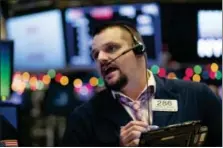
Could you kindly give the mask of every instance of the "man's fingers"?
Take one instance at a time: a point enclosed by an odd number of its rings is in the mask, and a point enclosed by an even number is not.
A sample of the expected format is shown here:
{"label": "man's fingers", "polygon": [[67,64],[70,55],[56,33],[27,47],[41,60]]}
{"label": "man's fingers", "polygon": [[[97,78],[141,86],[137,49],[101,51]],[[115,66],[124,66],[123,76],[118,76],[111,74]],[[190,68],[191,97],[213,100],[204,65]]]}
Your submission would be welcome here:
{"label": "man's fingers", "polygon": [[136,125],[147,128],[148,126],[148,124],[142,121],[132,121],[130,122],[125,126],[121,129],[124,130],[126,130],[134,125]]}
{"label": "man's fingers", "polygon": [[128,143],[134,140],[135,139],[139,139],[141,135],[141,132],[139,131],[132,131],[128,133],[128,135],[123,138],[123,141],[126,143]]}
{"label": "man's fingers", "polygon": [[142,121],[132,121],[130,122],[126,125],[121,127],[120,132],[120,144],[123,146],[138,146],[139,142],[139,138],[140,138],[142,132],[146,132],[150,130],[152,130],[158,128],[157,126],[153,126],[153,125],[150,126],[146,123]]}
{"label": "man's fingers", "polygon": [[127,144],[127,146],[129,146],[133,147],[138,146],[139,142],[139,139],[136,139]]}
{"label": "man's fingers", "polygon": [[121,136],[128,136],[128,133],[132,132],[130,131],[134,131],[145,132],[149,130],[147,129],[149,128],[136,125],[134,125],[129,128],[125,130],[122,129],[121,132]]}

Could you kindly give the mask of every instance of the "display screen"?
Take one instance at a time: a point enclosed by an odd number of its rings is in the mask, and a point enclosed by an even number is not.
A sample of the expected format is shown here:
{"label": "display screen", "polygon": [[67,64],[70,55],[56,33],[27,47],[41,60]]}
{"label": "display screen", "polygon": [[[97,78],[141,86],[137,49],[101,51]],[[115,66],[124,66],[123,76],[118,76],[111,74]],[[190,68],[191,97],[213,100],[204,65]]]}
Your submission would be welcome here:
{"label": "display screen", "polygon": [[0,41],[0,98],[1,98],[0,100],[4,101],[9,98],[9,97],[11,93],[11,83],[12,79],[13,65],[13,42],[11,41]]}
{"label": "display screen", "polygon": [[171,10],[169,5],[162,9],[163,13],[162,12],[163,20],[163,32],[165,32],[164,38],[165,37],[164,42],[168,44],[168,49],[171,55],[172,60],[182,63],[189,64],[209,64],[213,62],[222,63],[222,11],[220,5],[216,4],[208,4],[210,3],[204,4],[197,3],[195,4],[177,4],[171,5]]}
{"label": "display screen", "polygon": [[58,69],[66,67],[66,58],[64,40],[64,36],[62,22],[62,15],[60,10],[51,10],[37,13],[20,16],[10,18],[6,21],[6,25],[7,33],[8,38],[14,40],[15,48],[14,67],[16,71],[38,71],[47,70],[51,68]]}
{"label": "display screen", "polygon": [[[0,141],[3,140],[9,140],[13,139],[15,140],[19,140],[18,132],[19,127],[17,126],[19,125],[18,122],[19,117],[18,116],[18,107],[14,105],[6,103],[1,103],[0,101]],[[17,142],[20,143],[19,141]]]}
{"label": "display screen", "polygon": [[222,56],[222,11],[220,10],[202,10],[198,11],[198,33],[197,50],[198,56],[201,58],[218,58]]}
{"label": "display screen", "polygon": [[17,121],[17,115],[18,117],[17,113],[18,115],[17,111],[17,108],[13,106],[1,106],[0,104],[0,115],[4,116],[4,117],[13,127],[17,129],[18,124]]}
{"label": "display screen", "polygon": [[159,6],[153,2],[148,4],[139,4],[117,5],[101,6],[74,8],[69,8],[65,10],[65,31],[67,43],[69,61],[69,65],[74,66],[89,66],[94,65],[93,59],[91,58],[90,54],[92,39],[91,35],[94,29],[98,24],[103,23],[107,21],[127,21],[134,25],[140,33],[144,41],[146,47],[147,53],[150,63],[157,62],[159,61],[159,57],[161,46],[160,16],[159,10]]}

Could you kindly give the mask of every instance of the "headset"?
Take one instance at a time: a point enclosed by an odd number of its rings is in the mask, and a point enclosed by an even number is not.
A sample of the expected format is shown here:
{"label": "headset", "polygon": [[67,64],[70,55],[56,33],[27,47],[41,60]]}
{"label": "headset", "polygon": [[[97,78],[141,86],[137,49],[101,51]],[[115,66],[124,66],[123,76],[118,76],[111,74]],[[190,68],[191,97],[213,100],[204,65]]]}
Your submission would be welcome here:
{"label": "headset", "polygon": [[125,25],[119,25],[122,27],[126,29],[130,34],[132,38],[134,43],[134,47],[132,49],[135,55],[143,55],[145,52],[145,48],[144,44],[140,41],[138,41],[136,37],[133,33],[131,29],[134,29],[132,27]]}

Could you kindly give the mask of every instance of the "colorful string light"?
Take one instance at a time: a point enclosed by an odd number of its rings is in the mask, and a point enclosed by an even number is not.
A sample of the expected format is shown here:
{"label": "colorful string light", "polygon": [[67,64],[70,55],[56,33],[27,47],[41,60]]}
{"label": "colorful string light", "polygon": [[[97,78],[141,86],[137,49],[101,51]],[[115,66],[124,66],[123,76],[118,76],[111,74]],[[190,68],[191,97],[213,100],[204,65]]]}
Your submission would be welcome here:
{"label": "colorful string light", "polygon": [[202,67],[198,65],[195,65],[194,68],[194,72],[197,74],[201,74],[202,70]]}
{"label": "colorful string light", "polygon": [[192,77],[193,75],[193,69],[191,68],[186,68],[185,73],[186,76],[188,77]]}
{"label": "colorful string light", "polygon": [[169,74],[168,72],[167,78],[170,79],[176,79],[177,78],[175,73],[174,72],[170,72]]}
{"label": "colorful string light", "polygon": [[55,77],[56,75],[56,71],[54,69],[50,69],[47,73],[50,77],[51,79]]}
{"label": "colorful string light", "polygon": [[61,73],[57,73],[55,78],[56,82],[60,82],[60,80],[63,75]]}
{"label": "colorful string light", "polygon": [[196,74],[194,74],[192,78],[193,81],[196,82],[200,82],[201,80],[201,79],[200,75]]}
{"label": "colorful string light", "polygon": [[30,74],[28,72],[24,72],[22,75],[22,79],[23,81],[28,82],[30,78]]}
{"label": "colorful string light", "polygon": [[98,85],[99,87],[103,87],[104,86],[104,82],[102,78],[99,78],[98,81]]}
{"label": "colorful string light", "polygon": [[159,72],[159,66],[155,65],[154,64],[151,68],[152,73],[154,74],[158,74]]}
{"label": "colorful string light", "polygon": [[[45,74],[38,74],[38,76],[34,75],[32,75],[28,72],[17,72],[13,75],[13,79],[11,87],[13,91],[15,91],[19,93],[23,93],[25,89],[30,89],[34,91],[37,90],[43,90],[45,86],[49,85],[51,81],[51,79],[56,79],[54,80],[64,86],[68,85],[69,81],[69,80],[68,76],[63,75],[60,73],[56,73],[55,69],[51,69]],[[190,81],[199,82],[202,80],[212,79],[213,80],[221,80],[222,78],[222,73],[220,69],[221,67],[216,63],[212,63],[205,66],[195,65],[193,68],[189,67],[185,69],[185,74],[182,78],[183,80]],[[86,88],[87,88],[89,92],[94,86],[102,87],[105,85],[103,80],[104,79],[95,77],[91,77],[88,82],[87,84],[83,84],[83,80],[79,78],[75,78],[73,81],[73,85],[75,90],[82,91],[84,95],[86,91],[85,87]],[[176,73],[175,72],[171,72],[167,74],[166,68],[162,68],[157,65],[152,65],[150,70],[151,70],[153,74],[158,74],[159,77],[164,77],[170,79],[176,79],[178,78]]]}
{"label": "colorful string light", "polygon": [[44,75],[42,79],[43,83],[46,85],[48,85],[50,83],[51,79],[52,78],[48,75]]}
{"label": "colorful string light", "polygon": [[222,72],[221,71],[217,71],[216,74],[216,78],[217,80],[221,80],[222,78]]}
{"label": "colorful string light", "polygon": [[166,70],[164,68],[160,68],[159,71],[158,75],[160,76],[158,77],[166,77]]}
{"label": "colorful string light", "polygon": [[69,80],[67,76],[62,76],[60,80],[61,85],[66,86],[69,82]]}
{"label": "colorful string light", "polygon": [[78,88],[82,87],[83,83],[81,79],[77,78],[79,79],[75,79],[73,82],[73,86],[76,88]]}
{"label": "colorful string light", "polygon": [[219,67],[218,66],[216,63],[212,63],[210,68],[211,68],[212,73],[213,72],[217,72]]}
{"label": "colorful string light", "polygon": [[98,85],[98,79],[95,77],[91,77],[89,81],[90,85],[94,87]]}

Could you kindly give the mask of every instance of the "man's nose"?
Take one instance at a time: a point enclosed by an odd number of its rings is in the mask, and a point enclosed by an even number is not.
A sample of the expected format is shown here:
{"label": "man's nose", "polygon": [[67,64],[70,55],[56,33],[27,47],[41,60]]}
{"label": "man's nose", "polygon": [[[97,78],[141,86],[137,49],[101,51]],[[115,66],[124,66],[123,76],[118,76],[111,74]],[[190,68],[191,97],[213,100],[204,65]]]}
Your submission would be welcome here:
{"label": "man's nose", "polygon": [[108,57],[107,53],[106,53],[102,51],[100,51],[98,55],[98,61],[100,62],[104,62],[108,61],[109,58]]}

